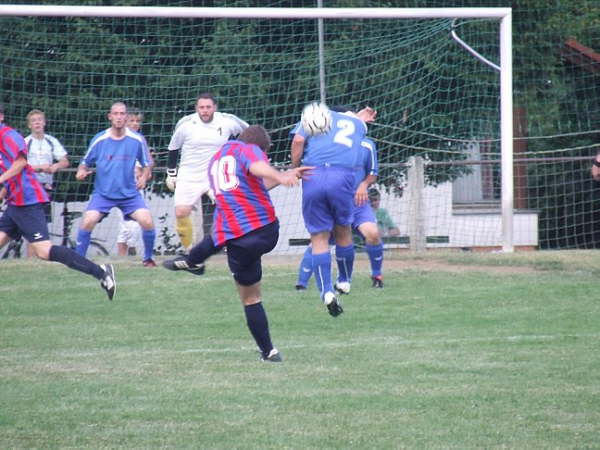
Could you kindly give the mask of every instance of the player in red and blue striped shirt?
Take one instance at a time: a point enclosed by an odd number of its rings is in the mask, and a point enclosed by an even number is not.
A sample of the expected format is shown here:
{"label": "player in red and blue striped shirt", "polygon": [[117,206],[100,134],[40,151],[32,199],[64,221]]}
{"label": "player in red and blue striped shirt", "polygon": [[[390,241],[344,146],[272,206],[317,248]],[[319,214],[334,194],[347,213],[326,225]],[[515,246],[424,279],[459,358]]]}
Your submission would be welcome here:
{"label": "player in red and blue striped shirt", "polygon": [[272,143],[264,127],[253,125],[244,130],[237,140],[228,142],[219,149],[208,164],[209,176],[216,203],[212,233],[190,250],[190,254],[163,262],[164,267],[170,270],[184,270],[200,275],[204,272],[204,261],[216,253],[223,247],[227,248],[228,265],[233,275],[243,305],[248,327],[260,350],[264,361],[280,362],[281,356],[271,341],[266,313],[262,305],[260,281],[262,277],[261,257],[272,250],[278,242],[279,225],[268,190],[278,185],[295,186],[302,174],[310,168],[302,167],[281,173],[270,165],[265,153]]}
{"label": "player in red and blue striped shirt", "polygon": [[0,180],[1,190],[5,193],[8,205],[6,210],[0,218],[0,248],[4,246],[9,240],[23,237],[30,242],[35,255],[41,259],[59,262],[73,269],[93,276],[101,281],[101,285],[111,301],[116,289],[113,268],[110,264],[100,266],[86,259],[67,247],[51,244],[43,204],[49,201],[48,197],[44,189],[36,177],[33,169],[27,162],[27,147],[23,138],[16,130],[4,124],[4,106],[0,103]]}

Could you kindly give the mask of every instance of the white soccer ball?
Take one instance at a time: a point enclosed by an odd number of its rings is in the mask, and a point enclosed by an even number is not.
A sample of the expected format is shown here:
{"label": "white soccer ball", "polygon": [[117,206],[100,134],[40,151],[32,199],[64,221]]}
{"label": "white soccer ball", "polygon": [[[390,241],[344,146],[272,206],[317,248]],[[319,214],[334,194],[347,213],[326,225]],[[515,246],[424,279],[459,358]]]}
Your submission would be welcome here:
{"label": "white soccer ball", "polygon": [[301,117],[301,123],[304,130],[308,136],[315,136],[321,134],[326,133],[331,129],[332,121],[331,111],[326,104],[318,102],[313,102],[304,107]]}

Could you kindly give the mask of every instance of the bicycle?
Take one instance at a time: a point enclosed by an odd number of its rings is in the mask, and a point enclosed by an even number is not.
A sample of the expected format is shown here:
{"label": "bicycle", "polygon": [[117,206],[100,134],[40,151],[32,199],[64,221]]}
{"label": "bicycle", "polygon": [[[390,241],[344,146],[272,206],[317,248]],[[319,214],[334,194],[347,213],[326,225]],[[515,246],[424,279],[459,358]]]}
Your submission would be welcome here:
{"label": "bicycle", "polygon": [[[84,214],[80,211],[69,211],[67,202],[63,202],[63,211],[61,214],[63,217],[62,235],[52,233],[48,233],[52,236],[61,237],[62,239],[61,245],[76,250],[77,244],[71,237],[71,229],[75,219],[79,218]],[[87,256],[109,256],[109,251],[101,244],[102,240],[93,238],[92,237],[88,250]]]}

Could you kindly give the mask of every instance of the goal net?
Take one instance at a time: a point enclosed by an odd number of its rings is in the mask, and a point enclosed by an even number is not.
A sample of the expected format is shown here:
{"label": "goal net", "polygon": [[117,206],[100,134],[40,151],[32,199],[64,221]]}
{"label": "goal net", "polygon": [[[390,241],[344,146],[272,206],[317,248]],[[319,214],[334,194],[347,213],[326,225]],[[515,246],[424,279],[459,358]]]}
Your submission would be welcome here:
{"label": "goal net", "polygon": [[[147,17],[116,17],[109,7],[84,15],[85,7],[40,13],[39,5],[33,15],[2,12],[0,26],[9,32],[0,35],[3,54],[0,75],[7,123],[29,135],[25,115],[34,107],[45,111],[47,122],[46,132],[58,138],[68,151],[73,165],[78,164],[92,136],[109,125],[105,116],[112,102],[121,100],[144,113],[142,133],[146,136],[157,163],[152,184],[145,194],[158,228],[157,253],[177,251],[179,242],[175,232],[172,194],[164,186],[167,144],[179,118],[193,112],[196,95],[207,90],[216,96],[220,111],[233,113],[250,123],[262,124],[271,132],[274,144],[270,159],[283,167],[290,162],[290,131],[305,104],[323,97],[329,105],[344,105],[359,109],[367,104],[378,110],[377,122],[368,129],[378,148],[380,173],[376,188],[398,231],[386,230],[386,248],[473,247],[512,247],[512,232],[505,222],[511,205],[512,164],[501,166],[502,148],[501,93],[502,77],[498,69],[501,54],[500,21],[508,10],[488,9],[494,15],[475,9],[456,10],[456,16],[428,17],[448,10],[422,10],[423,17],[391,17],[384,10],[364,10],[381,17],[344,16],[345,9],[321,20],[295,12],[286,17],[224,17],[227,8],[215,9],[201,17],[167,17],[179,8],[124,8],[129,16],[142,12]],[[278,188],[271,191],[283,229],[276,253],[300,253],[308,236],[301,217],[300,189]],[[51,230],[60,240],[63,208],[83,210],[92,185],[76,181],[72,169],[57,174]],[[515,245],[537,246],[537,220],[534,214],[515,224]],[[116,210],[93,231],[114,252],[120,213]],[[278,9],[260,8],[270,14]],[[509,191],[503,192],[504,183],[509,183]]]}

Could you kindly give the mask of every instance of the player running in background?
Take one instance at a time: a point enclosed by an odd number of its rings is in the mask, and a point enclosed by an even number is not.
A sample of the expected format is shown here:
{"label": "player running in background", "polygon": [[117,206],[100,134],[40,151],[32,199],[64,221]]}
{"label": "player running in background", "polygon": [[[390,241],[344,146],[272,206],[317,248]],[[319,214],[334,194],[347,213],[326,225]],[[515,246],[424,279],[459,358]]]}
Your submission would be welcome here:
{"label": "player running in background", "polygon": [[229,267],[233,275],[244,310],[248,327],[260,350],[263,361],[280,362],[282,357],[272,343],[266,313],[262,305],[261,284],[262,272],[261,257],[272,250],[277,243],[279,235],[279,224],[268,190],[278,185],[296,186],[303,172],[310,168],[299,168],[284,172],[278,171],[269,164],[266,154],[272,143],[264,127],[254,125],[245,129],[237,140],[229,141],[218,150],[209,162],[210,185],[215,195],[216,206],[212,234],[206,235],[202,241],[191,249],[188,255],[165,261],[162,265],[169,270],[183,270],[200,275],[204,273],[204,262],[226,246]]}
{"label": "player running in background", "polygon": [[[358,184],[354,198],[354,213],[352,226],[365,240],[365,247],[370,261],[372,286],[376,288],[383,288],[382,266],[383,262],[383,246],[374,213],[368,201],[368,187],[376,181],[378,174],[378,166],[376,145],[371,139],[365,138],[361,144],[363,151],[363,165],[356,175]],[[299,290],[305,290],[312,275],[312,249],[309,245],[300,264],[297,282],[295,287]],[[334,286],[338,292],[346,294],[350,292],[350,284],[338,280]],[[338,260],[338,264],[344,264],[344,261]]]}
{"label": "player running in background", "polygon": [[[190,216],[195,205],[199,206],[198,216],[202,217],[206,209],[212,208],[212,199],[207,172],[209,162],[218,149],[231,138],[238,135],[249,125],[235,115],[218,112],[216,98],[210,93],[202,93],[196,98],[195,113],[186,116],[179,120],[169,143],[168,163],[166,184],[169,189],[174,192],[174,198],[176,222],[176,230],[182,245],[188,251],[194,242],[194,227]],[[208,234],[210,226],[204,223],[204,234]],[[178,158],[181,149],[181,159],[177,168]],[[210,197],[208,201],[202,202],[203,197]]]}
{"label": "player running in background", "polygon": [[331,127],[327,132],[309,136],[303,126],[304,119],[294,127],[290,134],[292,135],[291,154],[292,166],[299,166],[301,161],[304,165],[317,167],[303,183],[302,204],[305,225],[311,236],[312,256],[312,267],[321,299],[331,315],[335,317],[343,313],[341,303],[335,294],[331,276],[331,257],[329,249],[329,241],[332,231],[335,241],[339,272],[338,283],[346,283],[349,292],[354,260],[354,249],[351,226],[353,217],[356,171],[361,167],[363,151],[361,144],[365,137],[367,129],[366,122],[373,122],[377,113],[371,108],[365,108],[358,113],[330,111]]}
{"label": "player running in background", "polygon": [[[147,145],[143,136],[127,128],[127,106],[121,102],[115,102],[107,115],[112,127],[97,134],[91,141],[88,149],[77,170],[76,178],[81,181],[92,173],[91,167],[96,166],[94,189],[81,223],[77,239],[77,252],[81,255],[85,255],[89,246],[92,231],[98,222],[114,207],[118,207],[126,218],[130,217],[139,223],[142,229],[142,238],[144,245],[144,254],[143,265],[147,267],[157,266],[152,257],[156,233],[151,215],[140,192],[145,186],[151,172],[151,161]],[[136,160],[141,164],[142,174],[136,180],[135,173]]]}
{"label": "player running in background", "polygon": [[0,183],[8,204],[6,211],[0,218],[0,249],[11,239],[17,239],[22,236],[29,242],[36,256],[44,260],[59,262],[75,270],[91,275],[100,281],[110,301],[116,292],[116,283],[112,265],[108,264],[100,266],[64,246],[52,245],[49,236],[43,205],[49,201],[47,194],[35,175],[33,168],[27,162],[27,147],[23,138],[17,131],[4,124],[4,106],[0,103]]}

